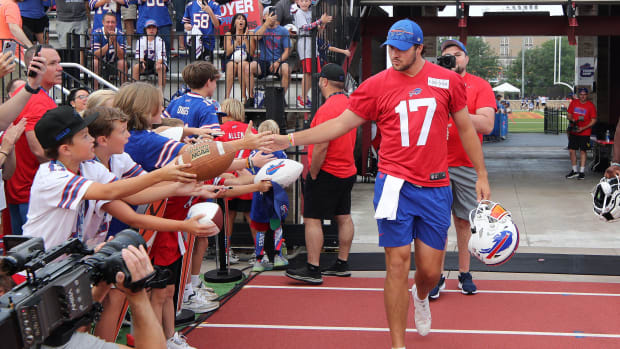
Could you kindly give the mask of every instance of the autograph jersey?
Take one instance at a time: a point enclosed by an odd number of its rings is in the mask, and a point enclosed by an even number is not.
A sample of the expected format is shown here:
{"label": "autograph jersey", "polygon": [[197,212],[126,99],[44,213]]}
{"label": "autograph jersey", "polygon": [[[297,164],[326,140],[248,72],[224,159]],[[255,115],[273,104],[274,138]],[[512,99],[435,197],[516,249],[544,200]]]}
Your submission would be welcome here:
{"label": "autograph jersey", "polygon": [[[236,121],[229,121],[221,125],[221,129],[224,134],[216,140],[224,142],[237,140],[243,138],[248,127],[248,124],[242,122]],[[247,150],[241,150],[236,153],[236,158],[247,158],[250,154],[251,150],[245,149]],[[251,133],[257,134],[256,130],[252,128]]]}
{"label": "autograph jersey", "polygon": [[[202,40],[211,51],[214,48],[215,40],[214,34],[218,34],[209,15],[203,11],[197,1],[191,1],[186,5],[184,15],[182,19],[182,23],[198,27],[203,35]],[[212,10],[217,19],[222,23],[221,8],[215,1],[209,1],[208,5]]]}
{"label": "autograph jersey", "polygon": [[218,102],[211,99],[205,98],[198,94],[193,92],[189,92],[171,102],[163,113],[165,117],[171,117],[183,120],[186,127],[220,129],[219,121],[217,114],[220,110],[220,106]]}
{"label": "autograph jersey", "polygon": [[[467,73],[463,79],[466,87],[468,113],[475,114],[477,109],[488,107],[497,110],[497,104],[493,90],[489,83],[485,80],[477,76]],[[454,121],[451,116],[448,128],[448,163],[449,167],[455,167],[459,166],[474,167],[466,153],[464,149]],[[478,136],[482,143],[483,135],[479,133]]]}
{"label": "autograph jersey", "polygon": [[466,97],[465,86],[461,77],[456,73],[425,61],[421,70],[412,77],[391,68],[377,74],[362,83],[356,91],[350,96],[348,109],[364,119],[375,121],[382,135],[378,167],[381,172],[400,178],[417,185],[428,187],[440,187],[449,185],[447,159],[447,127],[450,114],[462,110],[466,105]]}
{"label": "autograph jersey", "polygon": [[167,3],[162,0],[137,0],[138,8],[138,17],[136,25],[136,30],[138,34],[144,34],[144,30],[146,21],[150,19],[155,20],[157,24],[158,28],[171,25],[172,23],[168,9]]}
{"label": "autograph jersey", "polygon": [[[110,12],[114,13],[116,16],[117,30],[122,32],[122,22],[121,13],[118,4],[114,1],[105,4],[97,8],[94,7],[99,0],[89,0],[89,5],[90,9],[94,11],[94,14],[92,24],[92,31],[103,27],[103,23],[102,23],[105,13]],[[121,6],[126,6],[125,4]]]}
{"label": "autograph jersey", "polygon": [[[118,179],[102,165],[94,160],[84,161],[80,164],[80,173],[76,174],[70,171],[60,162],[53,160],[40,165],[33,181],[27,222],[23,227],[23,234],[26,236],[43,237],[46,249],[56,246],[70,238],[74,237],[86,242],[87,236],[92,235],[86,228],[91,226],[90,221],[94,218],[92,214],[93,210],[89,210],[89,200],[82,200],[92,182],[108,183]],[[99,208],[109,201],[104,200],[93,201]]]}
{"label": "autograph jersey", "polygon": [[[586,103],[582,103],[577,99],[570,102],[567,112],[572,114],[575,120],[578,127],[584,127],[589,124],[591,120],[596,118],[597,114],[596,108],[591,101],[586,101]],[[590,136],[592,128],[591,127],[584,130],[579,133],[571,132],[571,134],[582,136]]]}

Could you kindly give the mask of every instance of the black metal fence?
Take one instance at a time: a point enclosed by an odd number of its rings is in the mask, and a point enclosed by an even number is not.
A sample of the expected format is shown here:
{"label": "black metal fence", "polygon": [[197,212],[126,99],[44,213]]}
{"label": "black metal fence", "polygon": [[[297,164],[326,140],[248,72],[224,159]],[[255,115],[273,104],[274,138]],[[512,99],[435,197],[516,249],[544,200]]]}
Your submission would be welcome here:
{"label": "black metal fence", "polygon": [[557,108],[549,107],[544,108],[544,134],[557,134],[566,132],[569,123],[567,117],[567,112],[566,108],[562,107]]}

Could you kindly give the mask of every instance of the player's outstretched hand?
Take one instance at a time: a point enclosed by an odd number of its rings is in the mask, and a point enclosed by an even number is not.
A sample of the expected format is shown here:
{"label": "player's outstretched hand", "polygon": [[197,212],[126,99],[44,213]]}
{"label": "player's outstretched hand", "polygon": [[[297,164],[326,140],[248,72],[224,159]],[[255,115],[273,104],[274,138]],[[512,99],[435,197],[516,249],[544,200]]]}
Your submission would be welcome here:
{"label": "player's outstretched hand", "polygon": [[155,171],[161,171],[160,174],[162,181],[173,181],[187,183],[192,183],[196,181],[197,174],[182,171],[191,167],[190,163],[178,165],[176,160],[173,160],[163,167]]}
{"label": "player's outstretched hand", "polygon": [[270,144],[261,148],[260,147],[261,151],[266,152],[268,153],[286,149],[290,146],[289,139],[288,135],[275,135],[271,134],[272,140]]}
{"label": "player's outstretched hand", "polygon": [[[142,279],[154,272],[154,269],[150,261],[150,259],[146,251],[141,244],[138,248],[130,245],[130,246],[122,250],[121,253],[123,259],[131,276],[131,281],[137,281]],[[131,290],[125,288],[123,284],[126,277],[121,271],[116,274],[116,287],[127,295],[130,296],[134,294]]]}
{"label": "player's outstretched hand", "polygon": [[267,131],[256,134],[252,133],[252,121],[250,121],[246,130],[244,137],[241,141],[242,141],[242,149],[258,149],[263,148],[269,146],[272,142],[273,136],[271,132]]}
{"label": "player's outstretched hand", "polygon": [[10,52],[4,52],[0,57],[0,77],[3,77],[8,74],[14,71],[15,67],[14,57],[12,53]]}
{"label": "player's outstretched hand", "polygon": [[479,177],[476,183],[476,187],[477,199],[478,202],[482,200],[490,200],[491,196],[491,193],[490,186],[486,177],[482,177],[484,178]]}
{"label": "player's outstretched hand", "polygon": [[185,231],[189,233],[193,234],[197,237],[207,237],[215,235],[219,232],[219,228],[213,222],[209,220],[207,224],[200,223],[199,220],[205,216],[203,215],[197,215],[185,221],[185,227],[186,225]]}
{"label": "player's outstretched hand", "polygon": [[620,176],[620,166],[609,166],[606,170],[604,176],[607,178],[613,178],[617,176]]}
{"label": "player's outstretched hand", "polygon": [[333,17],[329,15],[326,13],[324,13],[320,18],[322,24],[326,24],[331,22],[333,18]]}

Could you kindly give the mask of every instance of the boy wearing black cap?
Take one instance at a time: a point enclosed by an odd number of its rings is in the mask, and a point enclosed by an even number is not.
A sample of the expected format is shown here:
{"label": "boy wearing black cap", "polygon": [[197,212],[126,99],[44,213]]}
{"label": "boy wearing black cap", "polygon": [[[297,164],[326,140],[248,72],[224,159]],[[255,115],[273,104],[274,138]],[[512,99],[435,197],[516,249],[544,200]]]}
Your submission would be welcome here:
{"label": "boy wearing black cap", "polygon": [[[287,270],[285,276],[312,284],[322,284],[322,275],[347,277],[351,275],[350,269],[347,262],[354,233],[354,226],[350,215],[351,203],[351,191],[355,182],[357,171],[353,154],[356,137],[356,128],[343,135],[331,141],[308,145],[308,156],[309,169],[304,190],[304,221],[306,246],[308,254],[307,264],[300,268]],[[347,108],[348,98],[343,92],[345,76],[342,66],[331,63],[324,66],[320,74],[319,86],[326,101],[318,110],[310,126],[315,127],[322,123],[339,116]],[[321,271],[319,267],[320,252],[323,246],[323,238],[322,223],[323,219],[335,219],[338,226],[339,251],[337,262]]]}
{"label": "boy wearing black cap", "polygon": [[112,200],[120,199],[136,193],[157,183],[169,180],[191,182],[196,176],[180,170],[186,165],[170,165],[144,175],[120,181],[101,164],[94,160],[94,139],[89,135],[87,127],[98,115],[94,113],[83,119],[70,106],[61,106],[45,113],[35,126],[35,134],[46,154],[52,160],[41,164],[34,178],[31,190],[31,198],[27,221],[23,228],[24,235],[44,238],[46,249],[55,246],[72,237],[83,237],[92,217],[86,215],[87,207],[86,200],[99,200],[96,207],[100,207]]}

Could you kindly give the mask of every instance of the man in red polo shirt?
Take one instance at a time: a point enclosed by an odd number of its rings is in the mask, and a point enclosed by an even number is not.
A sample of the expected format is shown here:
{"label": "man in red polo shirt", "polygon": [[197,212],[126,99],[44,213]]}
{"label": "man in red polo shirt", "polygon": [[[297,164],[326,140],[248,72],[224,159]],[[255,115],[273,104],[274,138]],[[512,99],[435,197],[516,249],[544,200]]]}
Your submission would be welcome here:
{"label": "man in red polo shirt", "polygon": [[[567,117],[573,127],[569,129],[569,143],[568,148],[572,166],[571,170],[566,176],[566,178],[576,178],[580,180],[585,179],[585,173],[586,153],[590,140],[591,128],[596,121],[597,113],[596,108],[592,102],[588,100],[588,88],[580,88],[578,92],[579,99],[573,99],[570,104],[567,111]],[[577,162],[576,151],[580,150],[580,169],[577,168]]]}
{"label": "man in red polo shirt", "polygon": [[[310,170],[306,179],[304,195],[304,218],[306,246],[308,254],[307,265],[297,269],[290,269],[285,272],[288,277],[313,284],[319,284],[323,282],[322,275],[331,275],[344,277],[352,275],[347,262],[354,233],[354,228],[350,213],[351,203],[351,191],[356,179],[357,170],[355,164],[353,153],[356,139],[356,127],[340,137],[327,142],[309,145],[308,150],[308,160]],[[331,63],[324,66],[320,74],[319,84],[322,94],[326,100],[316,113],[310,127],[314,127],[338,116],[348,107],[348,97],[343,93],[345,73],[339,65]],[[320,252],[323,246],[322,220],[334,218],[338,226],[339,242],[339,252],[337,261],[331,266],[321,272],[319,268]]]}
{"label": "man in red polo shirt", "polygon": [[[46,111],[57,107],[55,101],[48,95],[53,85],[62,83],[62,68],[60,64],[60,57],[56,50],[50,45],[43,45],[39,55],[47,60],[47,70],[43,74],[39,89],[32,91],[33,95],[15,121],[16,124],[23,118],[27,119],[25,131],[15,144],[16,164],[16,169],[13,175],[6,183],[5,188],[7,196],[7,201],[11,217],[12,234],[22,234],[21,226],[26,222],[26,218],[30,196],[30,189],[39,164],[48,160],[34,133],[34,126]],[[25,63],[29,66],[37,46],[33,46],[25,52]],[[33,89],[27,85],[21,88]]]}
{"label": "man in red polo shirt", "polygon": [[[469,220],[470,211],[476,208],[477,204],[476,184],[477,176],[476,171],[462,144],[460,135],[451,116],[448,126],[448,151],[447,156],[449,177],[453,198],[451,209],[457,237],[459,264],[458,286],[463,294],[470,295],[477,293],[477,288],[473,281],[470,271],[470,253],[468,249],[468,243],[471,236],[471,230]],[[452,69],[464,79],[467,99],[467,111],[481,143],[483,134],[488,134],[493,130],[497,105],[494,93],[489,83],[483,79],[467,72],[467,67],[469,60],[468,52],[464,44],[457,40],[445,40],[441,46],[441,54],[455,56],[456,64]],[[438,299],[441,290],[445,289],[445,278],[442,274],[438,283],[431,291],[429,295],[430,299]],[[443,249],[442,270],[444,265],[446,249]]]}

